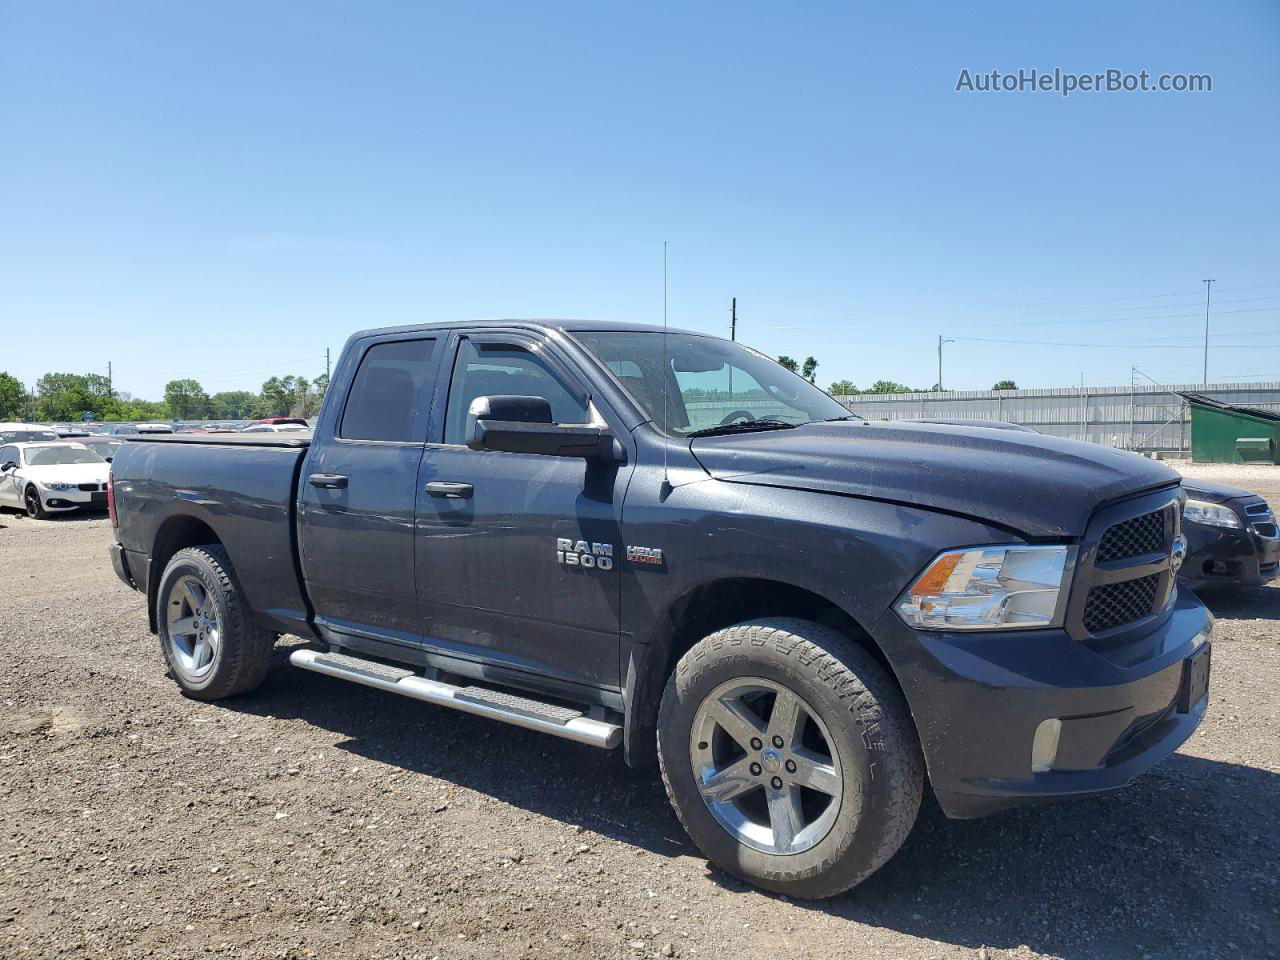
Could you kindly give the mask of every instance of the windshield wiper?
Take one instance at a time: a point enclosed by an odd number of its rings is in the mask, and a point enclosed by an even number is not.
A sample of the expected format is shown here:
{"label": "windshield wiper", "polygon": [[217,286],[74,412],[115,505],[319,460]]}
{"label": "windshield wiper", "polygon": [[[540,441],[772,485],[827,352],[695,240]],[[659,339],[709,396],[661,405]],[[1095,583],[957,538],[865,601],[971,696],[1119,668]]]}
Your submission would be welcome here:
{"label": "windshield wiper", "polygon": [[779,429],[793,429],[797,425],[770,418],[763,418],[740,421],[728,424],[722,424],[697,430],[685,435],[688,439],[737,433]]}

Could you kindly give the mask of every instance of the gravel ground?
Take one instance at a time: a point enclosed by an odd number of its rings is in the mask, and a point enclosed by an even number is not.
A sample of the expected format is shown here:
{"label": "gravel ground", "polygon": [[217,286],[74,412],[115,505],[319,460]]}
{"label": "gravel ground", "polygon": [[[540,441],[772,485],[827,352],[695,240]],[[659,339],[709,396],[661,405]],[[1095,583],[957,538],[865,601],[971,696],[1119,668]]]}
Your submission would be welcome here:
{"label": "gravel ground", "polygon": [[[282,656],[257,694],[209,706],[185,699],[164,676],[141,598],[115,580],[106,558],[107,520],[75,517],[39,522],[0,513],[0,726],[0,957],[440,957],[874,957],[1251,958],[1280,955],[1280,706],[1280,589],[1272,587],[1209,600],[1219,618],[1209,719],[1180,752],[1127,789],[1111,795],[962,822],[946,821],[930,799],[904,850],[860,888],[834,900],[808,905],[754,891],[710,869],[681,833],[654,771],[630,771],[621,757],[291,669]],[[1262,490],[1280,506],[1280,469],[1261,477],[1220,479]]]}

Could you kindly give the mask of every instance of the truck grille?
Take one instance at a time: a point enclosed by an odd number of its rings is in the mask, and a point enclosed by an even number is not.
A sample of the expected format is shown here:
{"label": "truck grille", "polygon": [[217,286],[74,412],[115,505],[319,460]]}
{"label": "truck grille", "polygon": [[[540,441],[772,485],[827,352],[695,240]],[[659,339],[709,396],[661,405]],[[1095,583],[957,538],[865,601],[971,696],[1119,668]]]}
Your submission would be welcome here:
{"label": "truck grille", "polygon": [[1102,537],[1098,547],[1096,562],[1107,563],[1144,555],[1167,552],[1168,548],[1165,517],[1167,507],[1116,524],[1107,529]]}
{"label": "truck grille", "polygon": [[1152,613],[1160,578],[1158,573],[1141,578],[1098,586],[1090,590],[1083,617],[1084,628],[1092,635],[1135,621]]}
{"label": "truck grille", "polygon": [[1179,533],[1184,496],[1180,490],[1164,490],[1104,505],[1094,513],[1082,541],[1065,623],[1070,635],[1101,650],[1126,641],[1121,629],[1144,622],[1163,612],[1176,593],[1173,548]]}

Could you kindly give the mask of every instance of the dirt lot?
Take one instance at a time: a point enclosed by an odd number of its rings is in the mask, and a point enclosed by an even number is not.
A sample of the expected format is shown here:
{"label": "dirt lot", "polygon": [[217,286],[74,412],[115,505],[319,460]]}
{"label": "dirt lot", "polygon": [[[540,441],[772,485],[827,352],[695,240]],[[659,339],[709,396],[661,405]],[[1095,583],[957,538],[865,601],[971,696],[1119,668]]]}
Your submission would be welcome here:
{"label": "dirt lot", "polygon": [[[1280,954],[1280,588],[1210,599],[1217,617],[1212,702],[1207,722],[1178,754],[1123,792],[964,823],[945,820],[930,801],[904,850],[864,886],[833,901],[806,905],[755,892],[709,869],[681,833],[654,772],[628,770],[617,753],[605,753],[294,670],[282,658],[256,695],[210,706],[183,699],[162,675],[157,641],[147,633],[143,600],[115,580],[105,556],[110,529],[101,517],[37,522],[0,513],[0,956],[7,957],[498,957],[869,957],[1258,958]],[[1219,479],[1259,489],[1280,507],[1280,469],[1244,478],[1209,469]]]}

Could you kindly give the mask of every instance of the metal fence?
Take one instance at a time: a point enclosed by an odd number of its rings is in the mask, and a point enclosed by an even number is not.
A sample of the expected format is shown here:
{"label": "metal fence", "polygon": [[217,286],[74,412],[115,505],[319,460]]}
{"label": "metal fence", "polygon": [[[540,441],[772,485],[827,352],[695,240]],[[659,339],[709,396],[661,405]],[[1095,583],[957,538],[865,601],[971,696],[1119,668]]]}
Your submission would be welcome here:
{"label": "metal fence", "polygon": [[1181,391],[1201,394],[1228,404],[1257,407],[1280,413],[1280,380],[1253,384],[1238,383],[1065,388],[1000,391],[961,391],[934,393],[870,394],[837,397],[850,411],[870,420],[892,420],[910,418],[953,418],[1001,420],[1029,426],[1043,433],[1138,451],[1190,452],[1190,423],[1187,403],[1178,395]]}

